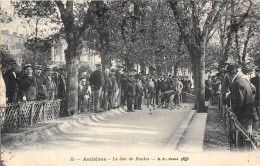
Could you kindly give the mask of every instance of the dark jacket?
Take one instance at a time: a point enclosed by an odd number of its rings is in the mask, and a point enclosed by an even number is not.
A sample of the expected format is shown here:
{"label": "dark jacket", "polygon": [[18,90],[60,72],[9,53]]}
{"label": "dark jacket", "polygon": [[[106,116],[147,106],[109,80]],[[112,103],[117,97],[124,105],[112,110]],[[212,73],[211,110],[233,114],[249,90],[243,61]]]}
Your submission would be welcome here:
{"label": "dark jacket", "polygon": [[20,95],[21,97],[25,96],[27,101],[32,101],[37,100],[37,86],[36,77],[34,75],[30,77],[26,75],[24,76],[20,79]]}
{"label": "dark jacket", "polygon": [[168,85],[168,90],[174,90],[174,80],[171,78],[167,78],[167,81],[166,81]]}
{"label": "dark jacket", "polygon": [[3,76],[5,82],[6,88],[6,96],[8,99],[8,103],[16,102],[17,101],[17,97],[18,87],[19,81],[17,73],[15,71],[16,77],[15,79],[15,77],[11,70],[10,70],[6,72]]}
{"label": "dark jacket", "polygon": [[259,98],[260,92],[259,86],[260,82],[260,78],[258,77],[254,77],[250,79],[251,83],[255,86],[256,90],[255,97],[255,102],[257,107],[260,107],[259,103],[260,104]]}
{"label": "dark jacket", "polygon": [[91,74],[89,79],[90,85],[90,86],[94,88],[94,90],[99,90],[102,85],[103,87],[104,83],[104,78],[101,72],[97,70],[92,73]]}
{"label": "dark jacket", "polygon": [[254,102],[253,96],[249,81],[246,80],[240,76],[237,76],[234,80],[231,86],[231,100],[232,110],[235,114],[236,115],[238,120],[242,125],[246,125],[256,121],[258,120],[258,117],[257,112],[255,107]]}
{"label": "dark jacket", "polygon": [[126,84],[126,93],[127,97],[134,97],[136,94],[136,90],[135,89],[136,85],[135,80],[132,81],[128,80]]}
{"label": "dark jacket", "polygon": [[135,89],[136,91],[136,95],[140,95],[139,96],[141,95],[142,97],[143,93],[143,85],[141,80],[137,80],[139,81],[136,81],[136,85]]}
{"label": "dark jacket", "polygon": [[54,78],[54,81],[56,85],[57,89],[57,98],[60,99],[64,99],[66,96],[66,81],[63,75],[61,75],[58,73],[57,72]]}
{"label": "dark jacket", "polygon": [[169,90],[169,88],[167,82],[163,80],[161,80],[160,87],[161,92],[165,92],[165,91]]}

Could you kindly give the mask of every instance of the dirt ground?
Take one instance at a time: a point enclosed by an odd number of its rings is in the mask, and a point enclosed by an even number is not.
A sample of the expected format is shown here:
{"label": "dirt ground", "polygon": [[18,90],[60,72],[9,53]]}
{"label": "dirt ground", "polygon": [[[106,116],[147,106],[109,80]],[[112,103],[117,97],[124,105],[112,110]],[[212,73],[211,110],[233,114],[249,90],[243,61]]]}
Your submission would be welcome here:
{"label": "dirt ground", "polygon": [[206,127],[204,139],[204,146],[203,144],[204,151],[229,151],[229,141],[227,133],[225,129],[224,123],[221,119],[221,114],[216,105],[212,106],[213,105],[210,105],[208,111],[208,116],[207,118]]}
{"label": "dirt ground", "polygon": [[[208,111],[208,115],[207,119],[206,126],[204,141],[204,146],[203,144],[204,151],[229,151],[229,140],[227,132],[226,132],[224,123],[221,119],[221,114],[219,110],[218,109],[217,105],[210,105]],[[260,122],[259,122],[254,125],[253,132],[259,144],[260,140],[260,129],[259,124]],[[258,146],[258,149],[260,149],[260,146]]]}

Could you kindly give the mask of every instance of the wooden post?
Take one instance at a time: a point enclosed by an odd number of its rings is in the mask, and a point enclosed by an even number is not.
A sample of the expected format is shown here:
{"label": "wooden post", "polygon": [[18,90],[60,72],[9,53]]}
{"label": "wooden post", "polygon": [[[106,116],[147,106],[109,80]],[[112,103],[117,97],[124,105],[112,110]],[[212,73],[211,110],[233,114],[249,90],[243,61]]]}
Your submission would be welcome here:
{"label": "wooden post", "polygon": [[241,135],[241,131],[237,130],[236,129],[235,135],[235,139],[236,143],[235,141],[236,144],[235,145],[237,150],[241,151],[242,149],[242,142]]}
{"label": "wooden post", "polygon": [[236,145],[236,135],[234,121],[233,119],[230,119],[230,129],[229,130],[230,134],[229,132],[230,138],[230,151],[236,151],[237,150]]}
{"label": "wooden post", "polygon": [[46,100],[44,103],[43,114],[44,123],[46,120]]}
{"label": "wooden post", "polygon": [[244,151],[252,151],[252,147],[250,139],[244,139]]}
{"label": "wooden post", "polygon": [[30,113],[30,126],[34,125],[33,124],[33,117],[35,106],[35,101],[34,103],[33,101],[32,106]]}
{"label": "wooden post", "polygon": [[18,110],[17,109],[18,113],[18,128],[20,128],[22,124],[21,120],[22,118],[22,110],[23,112],[22,107],[22,103],[19,107],[21,108]]}

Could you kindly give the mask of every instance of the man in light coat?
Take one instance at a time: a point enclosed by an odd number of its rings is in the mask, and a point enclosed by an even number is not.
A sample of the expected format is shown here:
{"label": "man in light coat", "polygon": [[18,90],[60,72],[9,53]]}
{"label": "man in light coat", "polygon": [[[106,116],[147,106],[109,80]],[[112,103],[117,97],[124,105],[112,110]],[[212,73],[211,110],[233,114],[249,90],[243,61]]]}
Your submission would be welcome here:
{"label": "man in light coat", "polygon": [[175,77],[174,87],[175,93],[176,91],[175,98],[176,96],[175,100],[176,98],[175,103],[175,105],[179,105],[177,106],[181,107],[180,103],[181,101],[181,95],[183,87],[183,85],[181,81],[180,81],[178,77]]}

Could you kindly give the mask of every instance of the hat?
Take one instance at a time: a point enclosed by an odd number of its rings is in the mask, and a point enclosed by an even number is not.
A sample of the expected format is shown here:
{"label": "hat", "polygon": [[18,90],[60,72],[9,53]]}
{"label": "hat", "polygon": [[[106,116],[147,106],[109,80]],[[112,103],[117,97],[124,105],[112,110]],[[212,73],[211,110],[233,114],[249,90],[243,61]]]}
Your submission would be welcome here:
{"label": "hat", "polygon": [[24,70],[25,70],[30,67],[32,68],[32,65],[31,64],[27,64],[24,66]]}
{"label": "hat", "polygon": [[236,74],[237,73],[237,69],[235,65],[232,64],[227,67],[227,72],[231,74]]}
{"label": "hat", "polygon": [[84,77],[81,77],[80,80],[88,80]]}
{"label": "hat", "polygon": [[9,63],[10,65],[15,64],[16,64],[16,61],[15,60],[11,60]]}
{"label": "hat", "polygon": [[42,70],[42,65],[35,65],[35,69]]}
{"label": "hat", "polygon": [[45,71],[52,71],[53,69],[54,68],[50,65],[47,65],[45,69]]}

